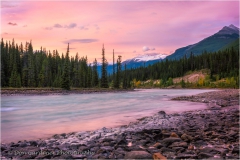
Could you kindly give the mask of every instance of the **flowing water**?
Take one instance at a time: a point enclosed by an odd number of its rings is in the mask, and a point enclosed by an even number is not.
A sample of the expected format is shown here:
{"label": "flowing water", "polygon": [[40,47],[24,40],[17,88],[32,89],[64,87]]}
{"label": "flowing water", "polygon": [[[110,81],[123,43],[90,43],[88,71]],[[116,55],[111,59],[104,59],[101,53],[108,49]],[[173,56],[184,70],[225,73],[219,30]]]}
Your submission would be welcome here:
{"label": "flowing water", "polygon": [[54,134],[67,133],[77,131],[83,131],[99,129],[105,127],[113,127],[126,124],[139,118],[152,115],[158,111],[163,110],[167,113],[177,112],[189,110],[193,110],[206,108],[206,104],[180,101],[171,101],[170,98],[178,96],[188,95],[192,95],[209,91],[212,90],[200,90],[186,89],[182,90],[170,89],[147,89],[145,90],[141,90],[130,92],[87,94],[54,95],[8,96],[1,96],[1,138],[2,142],[9,142],[21,140],[26,140],[49,137]]}

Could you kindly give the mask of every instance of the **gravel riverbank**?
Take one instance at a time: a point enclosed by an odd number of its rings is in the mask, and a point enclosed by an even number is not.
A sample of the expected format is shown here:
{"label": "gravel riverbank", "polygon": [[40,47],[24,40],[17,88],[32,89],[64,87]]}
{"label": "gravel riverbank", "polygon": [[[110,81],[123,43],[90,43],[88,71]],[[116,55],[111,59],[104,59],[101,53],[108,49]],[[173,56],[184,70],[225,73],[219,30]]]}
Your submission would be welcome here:
{"label": "gravel riverbank", "polygon": [[124,126],[113,128],[103,128],[98,130],[81,132],[67,133],[58,134],[44,140],[20,141],[16,143],[1,144],[1,158],[33,159],[48,159],[52,158],[59,159],[80,159],[84,158],[95,159],[99,158],[103,159],[107,158],[116,159],[172,159],[204,159],[208,158],[213,159],[239,159],[239,90],[221,90],[223,91],[210,92],[187,97],[182,97],[174,98],[174,100],[184,100],[208,103],[208,109],[191,111],[171,114],[167,114],[163,111],[160,111],[154,115],[149,117],[144,117],[128,124]]}

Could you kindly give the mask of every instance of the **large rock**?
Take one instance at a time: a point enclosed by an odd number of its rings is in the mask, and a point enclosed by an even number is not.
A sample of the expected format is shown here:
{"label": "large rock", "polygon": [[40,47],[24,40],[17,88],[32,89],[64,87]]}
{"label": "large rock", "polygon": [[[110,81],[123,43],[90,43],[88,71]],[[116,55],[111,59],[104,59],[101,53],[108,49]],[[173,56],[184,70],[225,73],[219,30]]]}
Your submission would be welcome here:
{"label": "large rock", "polygon": [[154,153],[153,155],[153,159],[156,160],[166,160],[167,158],[161,154],[159,153]]}
{"label": "large rock", "polygon": [[160,149],[160,152],[164,154],[165,152],[165,154],[174,153],[175,155],[175,150],[169,148],[163,147]]}
{"label": "large rock", "polygon": [[179,138],[179,136],[174,132],[172,132],[170,136],[171,137]]}
{"label": "large rock", "polygon": [[173,143],[168,147],[172,147],[170,148],[175,147],[182,147],[187,148],[188,146],[186,142],[175,142]]}
{"label": "large rock", "polygon": [[195,159],[199,156],[193,154],[189,154],[181,153],[177,155],[176,159]]}
{"label": "large rock", "polygon": [[166,138],[162,140],[162,144],[166,146],[168,146],[175,142],[183,141],[179,138],[169,137],[171,138]]}
{"label": "large rock", "polygon": [[182,140],[185,141],[192,141],[193,139],[193,137],[188,135],[184,133],[181,137]]}
{"label": "large rock", "polygon": [[130,151],[132,152],[127,152],[125,155],[124,159],[152,159],[152,158],[151,154],[145,151]]}
{"label": "large rock", "polygon": [[203,159],[213,157],[213,155],[209,153],[206,153],[202,152],[198,154],[198,158],[201,159]]}
{"label": "large rock", "polygon": [[218,149],[211,147],[206,147],[202,149],[200,149],[200,152],[208,153],[213,154],[221,154],[222,152],[226,152],[226,151]]}

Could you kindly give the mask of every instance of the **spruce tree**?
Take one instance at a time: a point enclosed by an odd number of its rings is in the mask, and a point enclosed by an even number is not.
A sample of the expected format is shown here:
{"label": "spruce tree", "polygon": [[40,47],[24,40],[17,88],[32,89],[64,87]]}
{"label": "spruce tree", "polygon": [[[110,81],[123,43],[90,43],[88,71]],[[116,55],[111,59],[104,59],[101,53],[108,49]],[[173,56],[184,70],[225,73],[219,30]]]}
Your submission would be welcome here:
{"label": "spruce tree", "polygon": [[93,69],[92,73],[93,71],[92,75],[93,73],[92,78],[92,85],[93,87],[97,87],[99,82],[98,83],[98,78],[97,65],[97,61],[95,57],[95,61],[93,63]]}
{"label": "spruce tree", "polygon": [[101,83],[101,87],[104,88],[108,88],[107,72],[107,60],[105,58],[105,51],[104,46],[103,44],[102,55],[102,70]]}
{"label": "spruce tree", "polygon": [[124,69],[123,82],[123,87],[124,89],[128,88],[127,83],[127,79],[126,68],[126,64],[125,62]]}
{"label": "spruce tree", "polygon": [[120,88],[120,83],[121,79],[120,81],[121,66],[121,56],[118,56],[117,63],[117,67],[116,78],[115,82],[116,80],[114,88],[115,87],[116,88]]}
{"label": "spruce tree", "polygon": [[88,67],[87,72],[87,87],[90,88],[93,86],[91,85],[92,83],[91,84],[92,80],[92,76],[91,63]]}
{"label": "spruce tree", "polygon": [[65,59],[64,68],[62,76],[62,83],[61,87],[66,90],[70,90],[70,79],[69,64],[69,42],[68,45]]}
{"label": "spruce tree", "polygon": [[116,85],[116,81],[115,77],[116,79],[115,74],[115,61],[114,52],[114,48],[113,50],[113,77],[112,75],[113,79],[112,77],[113,81],[113,87],[117,86]]}

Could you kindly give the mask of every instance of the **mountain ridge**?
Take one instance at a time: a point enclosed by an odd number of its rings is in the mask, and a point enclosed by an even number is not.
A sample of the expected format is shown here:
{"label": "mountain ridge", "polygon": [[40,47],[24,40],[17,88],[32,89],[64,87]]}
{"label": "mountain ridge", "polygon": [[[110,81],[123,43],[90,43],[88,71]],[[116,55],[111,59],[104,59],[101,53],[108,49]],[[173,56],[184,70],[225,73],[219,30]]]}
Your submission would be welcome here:
{"label": "mountain ridge", "polygon": [[189,57],[191,52],[192,53],[195,55],[199,55],[203,53],[204,51],[211,52],[215,52],[219,50],[225,46],[231,43],[237,39],[239,38],[239,28],[231,24],[232,25],[226,26],[225,26],[220,30],[214,34],[208,37],[207,37],[200,41],[196,43],[183,47],[176,49],[174,53],[166,57],[166,59],[172,59],[170,60],[177,59],[184,57],[185,55],[188,57]]}

